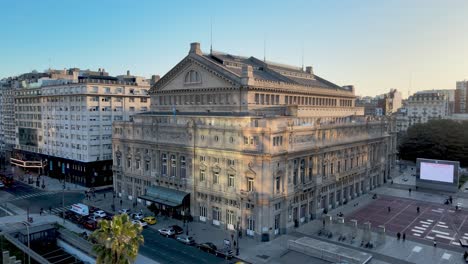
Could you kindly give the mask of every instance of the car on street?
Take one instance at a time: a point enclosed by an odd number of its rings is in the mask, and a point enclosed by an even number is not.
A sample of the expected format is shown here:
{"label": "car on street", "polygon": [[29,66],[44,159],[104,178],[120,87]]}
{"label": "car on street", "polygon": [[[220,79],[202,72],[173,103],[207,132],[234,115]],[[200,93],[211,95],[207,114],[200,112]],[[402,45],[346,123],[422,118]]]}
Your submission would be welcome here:
{"label": "car on street", "polygon": [[124,209],[120,209],[119,212],[118,210],[119,214],[129,214],[130,213],[130,209],[122,208]]}
{"label": "car on street", "polygon": [[93,215],[98,217],[102,218],[106,216],[106,212],[102,211],[104,210],[99,210],[95,212],[94,211]]}
{"label": "car on street", "polygon": [[200,244],[197,246],[200,250],[210,253],[215,254],[217,250],[217,248],[213,243],[209,242],[205,242],[205,243]]}
{"label": "car on street", "polygon": [[102,220],[103,220],[103,218],[95,215],[91,215],[93,216],[89,216],[88,219],[91,220],[98,222]]}
{"label": "car on street", "polygon": [[136,220],[140,220],[144,218],[144,215],[140,212],[136,213],[131,214],[131,218]]}
{"label": "car on street", "polygon": [[156,222],[157,222],[155,217],[153,216],[146,216],[148,217],[144,217],[142,220],[146,222],[147,224],[152,225],[156,224]]}
{"label": "car on street", "polygon": [[85,228],[91,231],[93,231],[97,229],[97,222],[92,220],[89,220],[85,222],[84,225]]}
{"label": "car on street", "polygon": [[161,228],[163,229],[158,229],[158,232],[162,235],[167,237],[171,237],[175,235],[175,231],[173,229],[167,228]]}
{"label": "car on street", "polygon": [[4,188],[5,186],[5,184],[4,183],[0,181],[0,188]]}
{"label": "car on street", "polygon": [[133,225],[134,224],[137,224],[141,226],[143,228],[147,227],[148,224],[145,222],[140,220],[134,219],[136,220],[132,220]]}
{"label": "car on street", "polygon": [[167,227],[174,230],[176,234],[183,234],[183,230],[184,232],[183,228],[177,225],[174,225]]}
{"label": "car on street", "polygon": [[194,241],[193,237],[185,235],[180,235],[176,237],[176,240],[187,245],[194,245],[195,243],[195,239]]}

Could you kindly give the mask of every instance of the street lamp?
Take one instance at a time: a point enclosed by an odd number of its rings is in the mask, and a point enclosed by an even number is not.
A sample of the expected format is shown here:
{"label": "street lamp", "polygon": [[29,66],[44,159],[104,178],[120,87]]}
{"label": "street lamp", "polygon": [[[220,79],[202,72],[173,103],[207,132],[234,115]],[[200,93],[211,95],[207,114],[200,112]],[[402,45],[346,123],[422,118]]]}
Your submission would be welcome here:
{"label": "street lamp", "polygon": [[[24,224],[26,226],[27,232],[27,236],[28,236],[27,240],[29,251],[31,251],[30,244],[30,239],[29,224],[28,222],[23,221],[22,224]],[[31,259],[30,254],[32,252],[28,252],[28,262],[29,264],[31,263]]]}

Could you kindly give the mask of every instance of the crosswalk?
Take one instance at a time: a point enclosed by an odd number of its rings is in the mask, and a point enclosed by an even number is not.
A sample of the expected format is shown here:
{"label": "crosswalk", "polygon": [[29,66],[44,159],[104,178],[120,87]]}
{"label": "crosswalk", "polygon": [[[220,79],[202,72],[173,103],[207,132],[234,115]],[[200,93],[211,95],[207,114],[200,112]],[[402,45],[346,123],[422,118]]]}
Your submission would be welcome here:
{"label": "crosswalk", "polygon": [[16,201],[26,199],[42,196],[51,195],[56,194],[56,192],[47,191],[45,192],[37,192],[29,194],[21,195],[22,196],[17,196],[8,200],[8,202]]}
{"label": "crosswalk", "polygon": [[64,206],[62,207],[57,207],[53,208],[49,211],[50,210],[44,210],[45,215],[46,214],[50,214],[61,215],[61,213],[70,209],[70,206]]}

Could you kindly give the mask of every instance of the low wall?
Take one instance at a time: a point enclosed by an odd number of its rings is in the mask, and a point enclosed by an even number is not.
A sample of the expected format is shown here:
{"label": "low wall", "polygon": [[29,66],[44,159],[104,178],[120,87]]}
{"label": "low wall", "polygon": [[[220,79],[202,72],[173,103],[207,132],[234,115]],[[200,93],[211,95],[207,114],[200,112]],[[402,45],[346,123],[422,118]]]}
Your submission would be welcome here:
{"label": "low wall", "polygon": [[367,263],[372,259],[372,255],[367,253],[334,244],[325,242],[311,238],[307,237],[303,237],[296,240],[288,240],[288,249],[295,251],[314,257],[328,261],[333,262],[343,262],[357,264],[363,264]]}

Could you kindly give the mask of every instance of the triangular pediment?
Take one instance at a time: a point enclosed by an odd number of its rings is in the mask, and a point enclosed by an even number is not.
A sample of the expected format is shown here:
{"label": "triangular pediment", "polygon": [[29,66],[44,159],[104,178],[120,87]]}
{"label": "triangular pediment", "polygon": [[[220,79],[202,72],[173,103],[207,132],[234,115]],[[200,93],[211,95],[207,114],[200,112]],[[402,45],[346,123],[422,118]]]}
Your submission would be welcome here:
{"label": "triangular pediment", "polygon": [[204,63],[203,59],[187,56],[151,88],[152,92],[162,91],[181,90],[206,89],[220,88],[237,87],[239,82],[233,74],[226,74],[220,69],[208,61]]}

